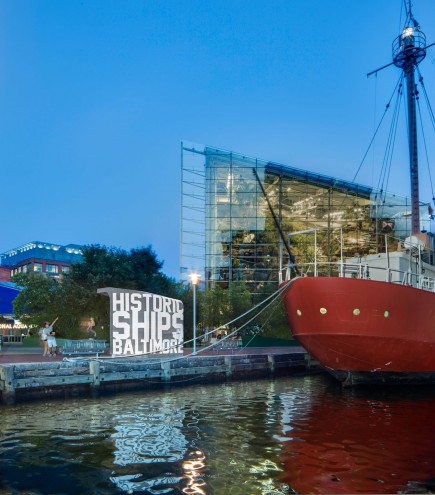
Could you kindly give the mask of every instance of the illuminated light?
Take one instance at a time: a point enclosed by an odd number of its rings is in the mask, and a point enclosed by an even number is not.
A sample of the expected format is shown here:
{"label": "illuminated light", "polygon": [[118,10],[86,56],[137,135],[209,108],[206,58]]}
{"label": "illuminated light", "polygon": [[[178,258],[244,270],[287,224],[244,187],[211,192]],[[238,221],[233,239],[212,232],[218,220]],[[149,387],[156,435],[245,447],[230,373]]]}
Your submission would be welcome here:
{"label": "illuminated light", "polygon": [[200,470],[205,467],[205,462],[204,464],[205,457],[202,452],[196,451],[195,453],[198,457],[195,459],[185,461],[182,466],[186,476],[187,480],[187,486],[182,490],[184,494],[201,495],[206,495],[206,493],[201,487],[207,485],[202,478],[202,474]]}
{"label": "illuminated light", "polygon": [[327,309],[322,307],[321,309],[320,307],[320,312],[323,316],[324,315],[327,313]]}
{"label": "illuminated light", "polygon": [[414,35],[414,29],[411,27],[406,27],[402,32],[402,36],[401,34],[402,39],[408,38]]}
{"label": "illuminated light", "polygon": [[360,310],[357,308],[353,310],[353,314],[356,316],[360,315]]}
{"label": "illuminated light", "polygon": [[384,317],[387,318],[390,316],[389,312],[387,309],[384,313]]}
{"label": "illuminated light", "polygon": [[301,309],[300,311],[298,308],[297,313],[297,315],[300,316],[302,315]]}

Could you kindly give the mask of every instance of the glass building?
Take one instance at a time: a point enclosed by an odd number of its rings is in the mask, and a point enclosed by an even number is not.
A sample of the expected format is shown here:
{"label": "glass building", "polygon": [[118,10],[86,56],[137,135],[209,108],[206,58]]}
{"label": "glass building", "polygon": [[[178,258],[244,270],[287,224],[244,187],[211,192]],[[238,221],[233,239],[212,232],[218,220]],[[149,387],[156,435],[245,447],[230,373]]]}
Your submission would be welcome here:
{"label": "glass building", "polygon": [[[411,229],[411,203],[409,198],[374,190],[373,188],[327,176],[210,147],[182,143],[181,150],[182,173],[181,265],[181,279],[186,280],[191,272],[200,273],[206,288],[218,284],[225,288],[234,281],[244,280],[254,291],[267,284],[276,285],[285,279],[287,267],[293,263],[329,262],[331,267],[339,259],[378,253],[385,250],[386,240],[394,250],[398,241],[409,236]],[[431,212],[430,205],[421,203],[421,230],[430,230]]]}

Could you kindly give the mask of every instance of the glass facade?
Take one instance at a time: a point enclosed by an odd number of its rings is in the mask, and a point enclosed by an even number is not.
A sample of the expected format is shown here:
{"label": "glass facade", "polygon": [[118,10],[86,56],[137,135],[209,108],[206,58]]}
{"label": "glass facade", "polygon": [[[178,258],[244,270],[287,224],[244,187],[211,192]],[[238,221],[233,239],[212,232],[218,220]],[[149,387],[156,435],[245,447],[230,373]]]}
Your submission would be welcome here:
{"label": "glass facade", "polygon": [[49,274],[56,274],[59,272],[59,268],[58,265],[48,264],[46,264],[46,273]]}
{"label": "glass facade", "polygon": [[[276,285],[283,280],[289,263],[334,262],[346,257],[361,256],[384,251],[386,237],[391,248],[411,234],[410,199],[396,195],[381,193],[365,186],[310,172],[209,147],[182,145],[182,242],[181,257],[182,279],[186,279],[189,271],[199,271],[207,288],[217,284],[225,288],[233,281],[244,280],[254,291],[266,284]],[[430,230],[430,210],[428,204],[421,204],[421,230]]]}

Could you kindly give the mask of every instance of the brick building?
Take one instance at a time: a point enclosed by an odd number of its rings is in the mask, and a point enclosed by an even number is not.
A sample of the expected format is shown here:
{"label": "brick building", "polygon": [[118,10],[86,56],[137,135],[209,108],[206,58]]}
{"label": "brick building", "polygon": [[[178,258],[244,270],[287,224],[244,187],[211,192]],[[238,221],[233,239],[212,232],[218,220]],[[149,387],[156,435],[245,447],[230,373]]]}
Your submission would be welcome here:
{"label": "brick building", "polygon": [[[1,265],[0,268],[0,280],[9,280],[11,276],[20,273],[34,272],[49,276],[53,278],[59,278],[64,274],[69,272],[72,264],[81,261],[82,257],[81,246],[76,244],[69,244],[64,246],[57,244],[37,241],[33,241],[0,254]],[[7,277],[9,271],[9,279]]]}

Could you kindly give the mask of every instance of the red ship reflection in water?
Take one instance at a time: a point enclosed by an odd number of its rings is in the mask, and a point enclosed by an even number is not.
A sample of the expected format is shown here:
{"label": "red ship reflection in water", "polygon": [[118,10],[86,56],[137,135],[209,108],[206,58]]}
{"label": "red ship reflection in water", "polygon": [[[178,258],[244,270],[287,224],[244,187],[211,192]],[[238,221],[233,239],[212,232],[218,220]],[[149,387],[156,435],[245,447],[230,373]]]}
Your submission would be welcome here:
{"label": "red ship reflection in water", "polygon": [[393,493],[416,493],[415,489],[424,489],[420,493],[435,493],[435,389],[414,392],[392,391],[343,391],[339,389],[315,396],[316,400],[309,405],[302,416],[289,414],[286,423],[286,440],[283,445],[284,453],[281,459],[284,465],[285,474],[281,480],[300,493],[345,494],[368,493],[374,494]]}

